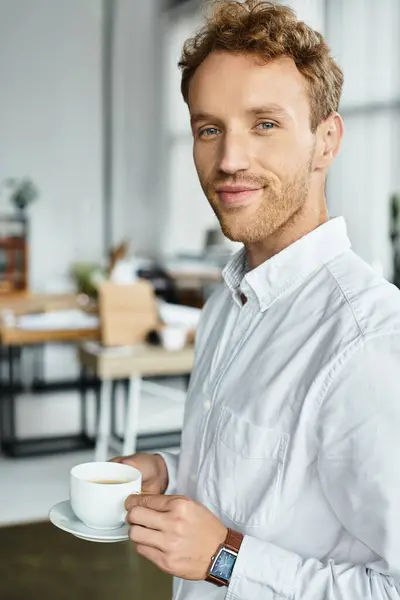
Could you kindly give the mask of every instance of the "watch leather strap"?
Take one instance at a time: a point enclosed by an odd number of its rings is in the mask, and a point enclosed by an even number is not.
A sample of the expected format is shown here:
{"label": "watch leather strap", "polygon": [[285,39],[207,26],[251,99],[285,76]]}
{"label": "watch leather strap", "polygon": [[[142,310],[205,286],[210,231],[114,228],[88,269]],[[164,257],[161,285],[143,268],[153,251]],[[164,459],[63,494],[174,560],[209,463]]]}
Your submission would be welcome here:
{"label": "watch leather strap", "polygon": [[225,542],[224,541],[224,546],[238,553],[240,549],[244,535],[231,529],[228,529],[228,533]]}
{"label": "watch leather strap", "polygon": [[[228,528],[228,532],[224,543],[220,545],[211,560],[210,569],[214,562],[215,557],[222,548],[226,548],[238,554],[243,540],[244,535],[240,533]],[[223,581],[209,572],[208,573],[205,581],[212,583],[219,587],[229,585]]]}

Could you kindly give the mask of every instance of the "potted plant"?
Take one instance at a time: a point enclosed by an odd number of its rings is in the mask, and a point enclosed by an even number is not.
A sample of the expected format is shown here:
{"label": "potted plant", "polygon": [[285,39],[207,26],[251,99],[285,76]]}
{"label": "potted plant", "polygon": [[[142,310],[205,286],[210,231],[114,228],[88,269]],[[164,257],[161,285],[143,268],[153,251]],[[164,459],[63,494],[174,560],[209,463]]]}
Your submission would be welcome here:
{"label": "potted plant", "polygon": [[10,200],[21,216],[25,216],[25,211],[30,204],[35,201],[38,195],[38,191],[36,187],[29,178],[24,178],[22,179],[10,179],[6,181],[7,185],[11,190]]}

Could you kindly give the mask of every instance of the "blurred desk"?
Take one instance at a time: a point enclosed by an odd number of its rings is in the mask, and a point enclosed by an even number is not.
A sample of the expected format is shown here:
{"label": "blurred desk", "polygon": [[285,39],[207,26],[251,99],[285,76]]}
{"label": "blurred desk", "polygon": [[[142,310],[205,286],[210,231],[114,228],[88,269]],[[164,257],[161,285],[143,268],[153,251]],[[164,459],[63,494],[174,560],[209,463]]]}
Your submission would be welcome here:
{"label": "blurred desk", "polygon": [[4,310],[11,310],[16,316],[23,315],[30,313],[40,313],[58,310],[73,309],[81,307],[88,301],[81,296],[76,294],[37,294],[26,292],[21,292],[5,295],[0,295],[0,313]]}
{"label": "blurred desk", "polygon": [[[76,314],[83,312],[79,301],[79,296],[73,295],[38,295],[20,294],[6,299],[0,296],[0,345],[7,346],[39,345],[54,342],[78,342],[90,339],[98,339],[100,334],[96,316],[87,313],[88,325],[81,319],[76,320]],[[52,319],[52,315],[67,315],[63,319]],[[7,323],[8,318],[11,322]]]}
{"label": "blurred desk", "polygon": [[[128,379],[127,396],[127,406],[125,418],[125,429],[122,448],[122,453],[126,455],[135,452],[137,444],[138,414],[141,392],[145,390],[166,397],[174,397],[181,392],[153,383],[143,381],[144,377],[187,375],[191,373],[194,361],[194,348],[191,344],[180,351],[170,352],[158,347],[149,346],[145,344],[131,348],[111,349],[106,349],[97,344],[83,344],[79,351],[80,362],[84,370],[92,373],[101,380],[100,411],[97,432],[95,460],[107,460],[109,445],[115,445],[115,433],[112,429],[112,398],[112,382],[116,380]],[[161,446],[174,445],[165,439],[161,441]],[[180,432],[168,432],[172,434],[178,434],[180,440]],[[158,434],[164,437],[169,434]],[[117,451],[121,451],[119,443]]]}
{"label": "blurred desk", "polygon": [[175,263],[171,263],[168,268],[168,272],[175,282],[183,284],[193,282],[197,284],[212,283],[220,283],[222,280],[221,268],[211,265],[204,264],[200,262],[184,261],[186,262]]}
{"label": "blurred desk", "polygon": [[[44,345],[51,343],[70,343],[74,344],[89,340],[99,339],[100,334],[98,326],[83,327],[81,322],[77,328],[72,322],[69,326],[58,323],[58,327],[45,319],[41,322],[41,317],[48,315],[50,320],[51,311],[60,311],[56,314],[61,315],[63,311],[75,311],[79,306],[78,297],[73,295],[34,295],[22,294],[11,298],[0,298],[0,312],[10,312],[8,319],[12,317],[12,325],[7,325],[5,317],[0,327],[0,352],[4,362],[5,370],[0,373],[0,431],[2,451],[7,455],[17,457],[43,454],[92,447],[93,443],[88,437],[84,426],[86,422],[86,406],[81,404],[81,431],[73,436],[62,436],[43,438],[21,439],[16,436],[16,394],[22,390],[21,361],[22,349],[28,346],[34,348],[37,354]],[[65,390],[80,386],[80,380],[47,382],[42,378],[33,382],[32,390],[44,392]],[[96,319],[91,319],[90,324],[96,323]],[[37,313],[33,315],[26,315],[27,312]],[[45,311],[43,315],[39,313]]]}
{"label": "blurred desk", "polygon": [[47,330],[27,330],[16,327],[11,328],[2,326],[0,329],[0,345],[5,346],[16,346],[39,345],[50,343],[64,343],[62,342],[79,343],[88,340],[97,340],[100,336],[99,328],[87,329]]}
{"label": "blurred desk", "polygon": [[[82,366],[80,378],[74,381],[45,382],[43,372],[40,377],[35,377],[31,388],[33,392],[46,392],[80,388],[80,408],[81,418],[80,431],[74,435],[22,439],[17,437],[16,410],[16,396],[22,390],[21,363],[22,349],[28,347],[35,348],[35,357],[45,345],[53,343],[79,343],[100,340],[100,330],[97,326],[96,317],[89,313],[87,321],[75,314],[77,327],[73,326],[74,320],[64,325],[63,317],[81,309],[77,296],[20,296],[12,301],[0,299],[0,313],[6,309],[15,317],[12,325],[0,324],[0,358],[4,359],[0,366],[0,435],[2,451],[9,456],[18,457],[70,451],[93,447],[93,441],[87,433],[87,389],[93,389],[96,394],[97,412],[105,415],[112,400],[115,385],[118,380],[127,380],[128,407],[131,412],[132,428],[127,420],[126,449],[136,442],[136,413],[140,391],[143,387],[158,385],[141,381],[145,377],[190,375],[195,351],[191,346],[179,352],[167,352],[160,348],[145,345],[142,350],[132,349],[128,355],[112,349],[100,352],[98,344],[86,346],[78,351]],[[162,446],[175,444],[179,432],[169,432],[169,437],[159,434],[159,442]],[[146,445],[154,447],[154,437],[139,441],[142,448]],[[104,416],[100,416],[103,428],[111,426]],[[168,391],[160,387],[159,391],[165,395]],[[94,377],[87,378],[86,372],[91,372]],[[92,326],[85,327],[85,321]]]}
{"label": "blurred desk", "polygon": [[207,289],[213,289],[222,282],[222,268],[199,261],[184,260],[186,261],[174,261],[168,265],[168,272],[175,284],[180,304],[202,308],[208,296]]}

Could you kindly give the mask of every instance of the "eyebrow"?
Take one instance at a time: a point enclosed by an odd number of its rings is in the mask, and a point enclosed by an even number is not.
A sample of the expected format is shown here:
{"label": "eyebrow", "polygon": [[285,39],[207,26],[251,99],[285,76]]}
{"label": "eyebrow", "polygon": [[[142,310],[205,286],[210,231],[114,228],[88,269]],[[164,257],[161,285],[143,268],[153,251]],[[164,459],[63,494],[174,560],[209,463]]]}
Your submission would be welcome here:
{"label": "eyebrow", "polygon": [[269,104],[264,106],[251,108],[247,111],[257,116],[262,115],[268,114],[278,116],[285,119],[291,119],[290,115],[284,108],[279,105],[275,104]]}
{"label": "eyebrow", "polygon": [[[274,116],[279,117],[285,120],[291,120],[289,113],[282,107],[276,104],[268,104],[264,106],[254,107],[247,108],[246,112],[255,116],[266,115]],[[198,113],[192,115],[190,121],[192,126],[199,122],[204,121],[213,121],[217,118],[210,113]]]}
{"label": "eyebrow", "polygon": [[192,126],[199,122],[204,121],[210,121],[215,120],[215,116],[211,115],[211,113],[197,113],[190,116],[190,122]]}

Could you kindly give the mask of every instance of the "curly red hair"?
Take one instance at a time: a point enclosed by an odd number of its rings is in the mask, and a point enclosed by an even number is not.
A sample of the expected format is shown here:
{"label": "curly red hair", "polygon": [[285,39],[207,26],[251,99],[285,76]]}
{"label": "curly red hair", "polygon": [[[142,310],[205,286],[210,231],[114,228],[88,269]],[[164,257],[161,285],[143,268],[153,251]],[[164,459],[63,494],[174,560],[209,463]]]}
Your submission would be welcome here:
{"label": "curly red hair", "polygon": [[291,8],[271,2],[255,0],[247,0],[243,2],[230,0],[213,2],[213,9],[207,18],[204,26],[185,42],[179,64],[182,74],[181,89],[185,102],[188,103],[189,88],[192,77],[199,66],[212,51],[219,50],[235,53],[243,53],[250,54],[267,62],[282,57],[292,58],[306,82],[311,104],[311,125],[312,131],[333,112],[338,110],[343,84],[343,73],[331,55],[329,48],[322,35],[301,21],[297,20],[296,14]]}

